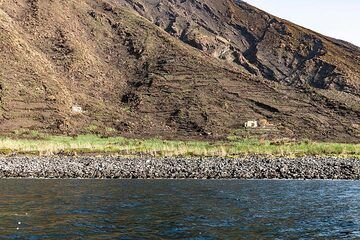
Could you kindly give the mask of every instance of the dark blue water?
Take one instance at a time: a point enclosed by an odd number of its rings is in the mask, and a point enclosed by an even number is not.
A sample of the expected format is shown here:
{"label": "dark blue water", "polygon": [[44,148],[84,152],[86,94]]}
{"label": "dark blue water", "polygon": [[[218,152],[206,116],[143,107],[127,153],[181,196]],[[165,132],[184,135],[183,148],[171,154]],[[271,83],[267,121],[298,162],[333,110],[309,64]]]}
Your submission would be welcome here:
{"label": "dark blue water", "polygon": [[360,239],[360,181],[208,181],[193,180],[185,181],[159,180],[154,181],[128,180],[0,180],[0,239],[275,239]]}

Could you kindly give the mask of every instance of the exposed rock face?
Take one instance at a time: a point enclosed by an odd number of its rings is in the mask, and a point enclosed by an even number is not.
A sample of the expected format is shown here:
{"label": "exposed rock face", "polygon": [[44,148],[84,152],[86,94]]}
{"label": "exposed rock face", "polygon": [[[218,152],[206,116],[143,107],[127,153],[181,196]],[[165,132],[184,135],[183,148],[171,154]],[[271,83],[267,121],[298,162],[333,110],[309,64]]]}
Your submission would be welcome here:
{"label": "exposed rock face", "polygon": [[[177,37],[186,43],[213,56],[233,63],[250,73],[275,81],[290,85],[310,85],[316,88],[327,89],[331,88],[359,95],[358,83],[359,73],[359,48],[355,46],[325,37],[268,14],[249,5],[242,1],[234,2],[230,0],[216,1],[196,1],[137,0],[139,1],[127,1],[137,12],[156,24],[172,35]],[[342,56],[352,56],[353,60],[346,63],[337,62],[336,56],[339,50],[343,51]],[[352,73],[348,77],[347,73]],[[139,3],[142,7],[138,8]]]}
{"label": "exposed rock face", "polygon": [[[35,129],[52,133],[85,133],[90,125],[115,129],[118,134],[136,136],[225,137],[229,132],[243,127],[246,121],[256,119],[266,119],[285,137],[291,137],[352,142],[358,142],[360,138],[360,49],[350,44],[323,36],[263,12],[241,1],[223,0],[216,1],[206,0],[80,0],[69,1],[21,0],[17,1],[3,0],[0,4],[0,117],[0,131],[8,132],[21,128]],[[75,104],[81,106],[83,111],[74,113],[72,108]]]}
{"label": "exposed rock face", "polygon": [[106,157],[97,158],[93,157],[14,157],[10,158],[0,158],[0,178],[7,178],[11,177],[22,178],[136,178],[147,179],[166,178],[182,179],[187,178],[210,179],[345,179],[360,180],[360,163],[359,159],[346,159],[309,157],[292,159],[283,158],[269,159],[265,157],[252,157],[236,159],[212,158],[140,158],[132,159],[128,158]]}

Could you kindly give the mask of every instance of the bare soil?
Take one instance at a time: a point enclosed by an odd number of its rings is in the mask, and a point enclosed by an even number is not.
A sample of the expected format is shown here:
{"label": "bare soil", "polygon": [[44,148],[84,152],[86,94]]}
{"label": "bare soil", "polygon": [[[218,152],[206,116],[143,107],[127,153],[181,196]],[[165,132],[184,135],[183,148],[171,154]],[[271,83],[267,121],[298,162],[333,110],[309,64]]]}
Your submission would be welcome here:
{"label": "bare soil", "polygon": [[[234,134],[246,137],[254,135],[261,138],[289,138],[344,142],[360,142],[360,49],[352,44],[327,37],[268,14],[245,3],[228,0],[172,0],[74,0],[70,1],[52,0],[0,0],[0,131],[5,134],[24,129],[56,134],[68,134],[97,133],[138,137],[195,138],[219,139]],[[260,120],[269,124],[265,128],[248,131],[243,126],[247,120]]]}

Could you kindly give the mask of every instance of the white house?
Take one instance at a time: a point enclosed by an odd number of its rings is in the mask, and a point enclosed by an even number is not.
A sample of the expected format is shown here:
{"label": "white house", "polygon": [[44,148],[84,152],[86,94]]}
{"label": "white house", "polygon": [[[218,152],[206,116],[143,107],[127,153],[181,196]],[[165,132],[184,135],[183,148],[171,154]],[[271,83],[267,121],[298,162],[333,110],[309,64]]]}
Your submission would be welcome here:
{"label": "white house", "polygon": [[258,121],[247,121],[245,124],[245,128],[258,128],[259,126]]}
{"label": "white house", "polygon": [[82,107],[75,105],[73,105],[72,108],[72,112],[75,113],[80,114],[78,113],[83,113],[83,111]]}

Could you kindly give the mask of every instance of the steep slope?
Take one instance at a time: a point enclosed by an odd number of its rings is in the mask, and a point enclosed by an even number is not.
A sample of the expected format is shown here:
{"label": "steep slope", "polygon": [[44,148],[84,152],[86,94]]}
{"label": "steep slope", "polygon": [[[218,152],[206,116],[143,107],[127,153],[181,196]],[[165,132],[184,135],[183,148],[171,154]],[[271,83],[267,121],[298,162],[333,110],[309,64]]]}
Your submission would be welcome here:
{"label": "steep slope", "polygon": [[247,120],[262,119],[270,123],[271,128],[263,135],[355,142],[359,140],[360,97],[359,92],[359,49],[355,46],[325,37],[267,14],[244,3],[237,4],[231,1],[163,0],[73,0],[69,1],[23,0],[16,1],[2,0],[0,4],[0,103],[0,130],[4,133],[26,128],[53,133],[79,133],[110,130],[117,134],[134,136],[225,137],[231,132],[240,130],[240,135],[253,133],[244,131],[243,126]]}
{"label": "steep slope", "polygon": [[359,80],[360,49],[347,43],[331,39],[268,14],[249,5],[242,1],[235,3],[231,0],[215,1],[206,0],[198,1],[134,0],[127,0],[128,5],[142,15],[174,36],[191,45],[213,56],[234,64],[244,70],[270,80],[281,82],[285,84],[300,86],[306,84],[316,88],[325,89],[335,89],[359,95]]}

